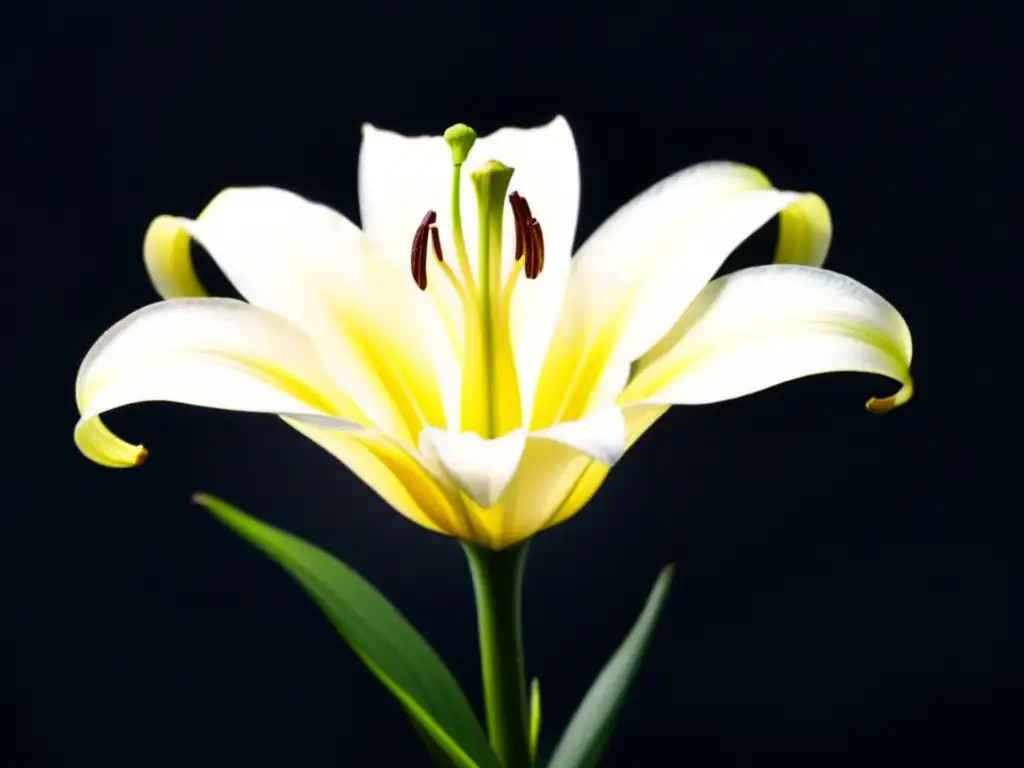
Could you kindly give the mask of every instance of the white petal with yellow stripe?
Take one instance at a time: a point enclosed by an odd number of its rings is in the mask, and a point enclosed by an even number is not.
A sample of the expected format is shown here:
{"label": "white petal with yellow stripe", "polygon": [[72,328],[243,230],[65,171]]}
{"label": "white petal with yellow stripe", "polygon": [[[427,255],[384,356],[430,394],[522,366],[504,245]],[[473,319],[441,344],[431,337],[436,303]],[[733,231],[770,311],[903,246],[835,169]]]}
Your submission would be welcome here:
{"label": "white petal with yellow stripe", "polygon": [[804,376],[843,371],[871,373],[891,378],[901,386],[897,395],[868,401],[870,410],[884,410],[907,401],[913,390],[909,371],[912,355],[911,333],[904,319],[888,301],[853,279],[831,271],[793,265],[770,265],[750,268],[714,280],[706,286],[656,349],[636,362],[634,377],[618,399],[620,404],[699,404],[728,400]]}
{"label": "white petal with yellow stripe", "polygon": [[694,166],[664,180],[624,205],[589,238],[574,259],[567,296],[541,376],[533,429],[579,417],[592,409],[609,406],[625,385],[631,362],[656,345],[735,248],[775,215],[782,215],[775,261],[820,266],[824,261],[831,238],[831,221],[826,206],[817,195],[776,190],[762,173],[745,165],[719,162]]}
{"label": "white petal with yellow stripe", "polygon": [[409,448],[374,427],[327,372],[311,339],[291,322],[269,311],[231,298],[170,299],[138,310],[113,326],[94,344],[81,365],[76,384],[76,396],[81,416],[75,430],[75,441],[85,456],[111,468],[134,466],[147,456],[144,448],[118,438],[103,423],[100,415],[117,408],[141,402],[164,401],[230,410],[276,414],[343,460],[353,471],[401,513],[430,529],[459,534],[449,523],[455,491],[441,487]]}
{"label": "white petal with yellow stripe", "polygon": [[338,212],[284,190],[264,187],[227,189],[217,196],[197,218],[158,216],[147,233],[144,248],[146,267],[157,290],[166,298],[194,295],[202,289],[191,265],[189,236],[200,242],[245,300],[290,320],[311,338],[328,370],[377,428],[411,445],[424,426],[444,426],[457,410],[460,376],[458,364],[438,314],[425,303],[406,273],[379,255],[356,226]]}
{"label": "white petal with yellow stripe", "polygon": [[76,397],[81,416],[75,430],[75,440],[87,457],[107,466],[133,466],[144,449],[118,439],[103,426],[100,414],[135,402],[168,401],[231,410],[337,417],[341,428],[364,430],[360,412],[326,373],[311,341],[300,329],[273,313],[233,299],[173,299],[145,307],[126,317],[103,334],[82,361],[76,383]]}

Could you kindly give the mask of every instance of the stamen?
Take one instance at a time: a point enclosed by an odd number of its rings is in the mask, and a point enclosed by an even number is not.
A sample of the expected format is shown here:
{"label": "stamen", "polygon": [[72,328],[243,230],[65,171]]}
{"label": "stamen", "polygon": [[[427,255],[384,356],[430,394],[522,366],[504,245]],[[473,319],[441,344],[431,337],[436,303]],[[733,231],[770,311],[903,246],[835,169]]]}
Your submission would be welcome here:
{"label": "stamen", "polygon": [[540,224],[535,218],[531,218],[529,222],[529,229],[531,246],[528,250],[526,257],[525,272],[525,276],[529,279],[536,279],[542,271],[544,264],[544,243],[542,230]]}
{"label": "stamen", "polygon": [[508,196],[514,217],[516,242],[515,247],[515,260],[525,257],[525,267],[524,274],[529,279],[535,279],[543,269],[544,257],[544,247],[543,234],[539,224],[532,214],[527,200],[517,192],[513,192]]}
{"label": "stamen", "polygon": [[427,286],[426,265],[426,230],[417,230],[414,238],[411,253],[411,270],[413,278],[420,290],[425,290]]}
{"label": "stamen", "polygon": [[517,282],[519,276],[523,271],[524,263],[521,259],[514,264],[510,273],[502,290],[500,307],[507,312],[511,305],[511,300],[514,288]]}
{"label": "stamen", "polygon": [[429,227],[431,236],[431,239],[435,256],[440,263],[444,262],[443,254],[442,253],[439,232],[435,224],[431,224]]}
{"label": "stamen", "polygon": [[[429,210],[415,231],[411,251],[411,271],[415,281],[420,290],[426,290],[427,284],[427,273],[426,269],[427,261],[428,230],[434,226],[435,246],[437,242],[437,234],[435,224],[437,216],[435,211]],[[440,255],[439,247],[436,252]]]}
{"label": "stamen", "polygon": [[519,196],[521,201],[521,205],[524,218],[524,221],[528,221],[533,218],[528,202],[525,197]]}
{"label": "stamen", "polygon": [[523,203],[525,202],[518,192],[512,192],[509,197],[509,200],[513,213],[515,232],[514,258],[517,262],[523,257],[526,242],[525,231],[525,219],[522,208]]}
{"label": "stamen", "polygon": [[448,280],[456,293],[464,305],[470,300],[449,264],[445,263],[442,252],[439,232],[436,224],[430,223],[427,228],[430,233],[430,238],[433,251],[442,272]]}

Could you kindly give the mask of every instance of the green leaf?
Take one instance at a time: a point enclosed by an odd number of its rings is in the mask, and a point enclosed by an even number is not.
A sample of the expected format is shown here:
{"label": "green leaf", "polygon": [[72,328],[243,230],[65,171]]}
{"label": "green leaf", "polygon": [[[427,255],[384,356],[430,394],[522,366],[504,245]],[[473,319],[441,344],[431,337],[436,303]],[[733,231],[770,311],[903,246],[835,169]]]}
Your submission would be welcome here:
{"label": "green leaf", "polygon": [[296,537],[252,518],[231,505],[205,494],[196,494],[195,500],[243,538],[274,560],[293,576],[320,607],[343,638],[375,676],[399,701],[421,733],[429,736],[457,768],[501,768],[483,731],[460,687],[442,660],[414,628],[371,584],[330,554]]}
{"label": "green leaf", "polygon": [[434,739],[414,717],[410,713],[410,720],[414,729],[422,741],[436,768],[459,768],[459,764],[445,752],[442,749]]}
{"label": "green leaf", "polygon": [[595,768],[604,752],[630,685],[635,677],[667,596],[674,569],[671,565],[662,570],[649,596],[642,612],[628,635],[597,677],[575,713],[558,744],[546,768]]}

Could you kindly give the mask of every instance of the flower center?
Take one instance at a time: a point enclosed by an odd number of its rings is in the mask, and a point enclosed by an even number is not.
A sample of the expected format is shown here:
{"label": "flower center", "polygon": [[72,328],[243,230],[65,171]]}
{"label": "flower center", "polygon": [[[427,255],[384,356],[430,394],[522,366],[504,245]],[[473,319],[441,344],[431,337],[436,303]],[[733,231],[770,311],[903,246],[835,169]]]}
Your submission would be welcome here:
{"label": "flower center", "polygon": [[544,240],[541,226],[533,216],[526,198],[514,191],[507,196],[514,220],[515,240],[512,269],[502,281],[502,236],[506,194],[514,169],[492,159],[470,175],[475,188],[478,206],[477,271],[473,273],[464,239],[461,216],[461,169],[477,134],[467,126],[457,124],[444,133],[452,151],[453,167],[451,204],[456,273],[442,252],[435,211],[428,211],[414,233],[411,250],[411,273],[418,287],[426,292],[428,285],[428,263],[434,262],[440,275],[450,284],[462,307],[463,325],[463,376],[461,398],[461,430],[475,432],[483,438],[498,437],[521,426],[520,396],[511,343],[510,321],[513,292],[521,273],[528,279],[535,279],[542,273],[544,262]]}

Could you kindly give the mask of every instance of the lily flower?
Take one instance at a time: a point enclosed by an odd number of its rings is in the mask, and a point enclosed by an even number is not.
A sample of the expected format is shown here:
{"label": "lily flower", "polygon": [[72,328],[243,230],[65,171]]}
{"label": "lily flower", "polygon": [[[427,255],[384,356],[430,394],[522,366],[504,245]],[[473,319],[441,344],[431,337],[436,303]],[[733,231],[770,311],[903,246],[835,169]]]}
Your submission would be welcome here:
{"label": "lily flower", "polygon": [[[815,194],[778,190],[753,167],[729,162],[702,163],[664,179],[618,210],[572,255],[580,196],[579,160],[569,123],[561,117],[534,129],[505,128],[480,139],[467,125],[452,126],[443,137],[406,137],[365,124],[358,173],[361,228],[337,211],[277,188],[226,188],[195,219],[163,215],[152,221],[144,240],[144,266],[163,300],[132,313],[104,333],[85,357],[78,374],[76,444],[89,459],[114,468],[140,464],[147,451],[115,436],[99,419],[106,411],[146,400],[276,414],[343,462],[396,510],[426,528],[495,549],[506,547],[571,518],[595,493],[612,465],[668,407],[729,400],[796,378],[833,371],[859,371],[889,377],[900,385],[895,395],[869,401],[868,410],[883,412],[906,402],[912,395],[910,330],[898,311],[879,295],[850,278],[821,268],[832,237],[827,205]],[[712,278],[735,247],[776,215],[781,221],[775,263]],[[208,296],[191,265],[190,239],[200,242],[246,301]],[[470,149],[483,163],[464,175]]]}

